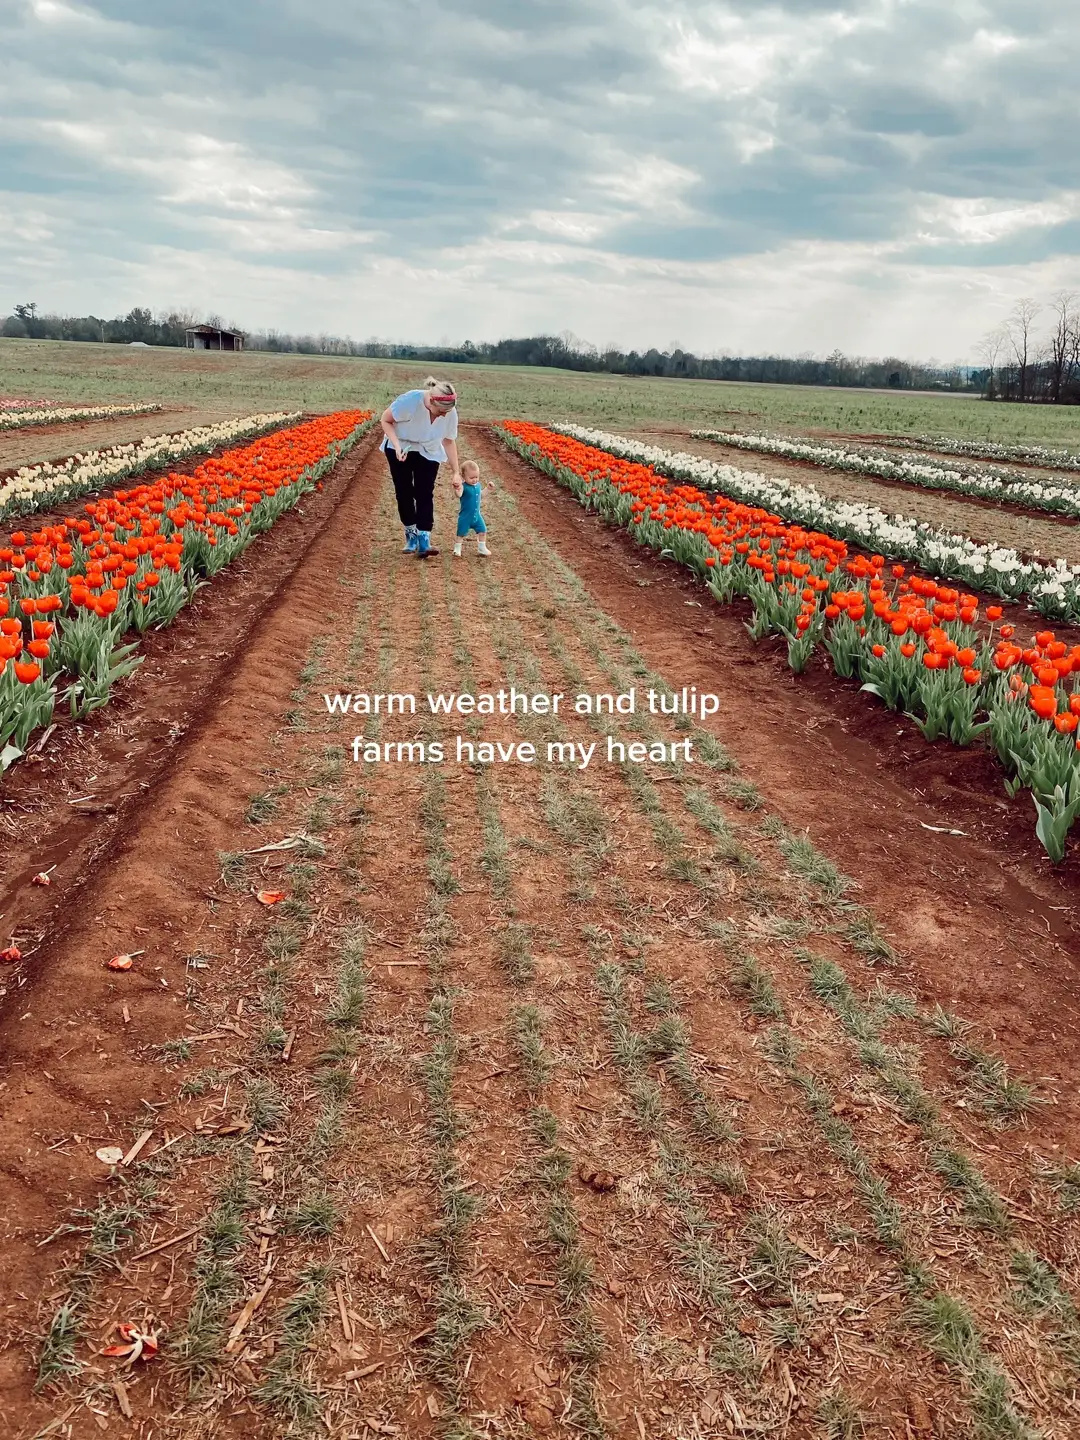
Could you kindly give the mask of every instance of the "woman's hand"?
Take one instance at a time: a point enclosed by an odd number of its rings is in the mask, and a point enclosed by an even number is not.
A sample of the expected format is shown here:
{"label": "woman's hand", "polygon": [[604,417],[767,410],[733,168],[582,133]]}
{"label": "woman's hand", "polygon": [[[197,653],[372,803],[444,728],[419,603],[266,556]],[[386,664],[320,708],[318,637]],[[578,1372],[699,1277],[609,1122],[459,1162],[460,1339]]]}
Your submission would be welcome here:
{"label": "woman's hand", "polygon": [[400,441],[395,439],[394,444],[394,449],[396,457],[400,462],[405,462],[407,452]]}
{"label": "woman's hand", "polygon": [[464,483],[459,471],[454,471],[451,482],[456,495],[460,498],[463,492]]}

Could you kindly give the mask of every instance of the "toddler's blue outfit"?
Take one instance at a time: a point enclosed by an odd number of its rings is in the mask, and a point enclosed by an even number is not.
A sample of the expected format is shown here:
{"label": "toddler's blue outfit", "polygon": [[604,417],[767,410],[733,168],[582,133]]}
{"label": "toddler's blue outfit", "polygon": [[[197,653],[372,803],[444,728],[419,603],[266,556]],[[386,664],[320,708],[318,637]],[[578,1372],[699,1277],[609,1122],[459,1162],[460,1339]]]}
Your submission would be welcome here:
{"label": "toddler's blue outfit", "polygon": [[487,528],[480,510],[482,488],[479,482],[474,484],[464,483],[459,503],[459,513],[456,533],[458,540],[466,537],[472,530],[479,535],[486,535]]}

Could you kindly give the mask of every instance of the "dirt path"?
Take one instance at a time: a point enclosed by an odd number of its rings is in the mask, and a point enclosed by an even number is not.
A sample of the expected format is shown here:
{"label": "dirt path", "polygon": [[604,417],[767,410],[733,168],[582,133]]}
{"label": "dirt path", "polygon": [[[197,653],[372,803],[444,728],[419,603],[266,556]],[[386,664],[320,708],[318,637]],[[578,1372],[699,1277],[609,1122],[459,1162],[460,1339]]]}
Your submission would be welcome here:
{"label": "dirt path", "polygon": [[812,485],[823,494],[836,499],[874,504],[888,513],[897,512],[971,537],[979,543],[991,543],[1014,548],[1022,554],[1052,559],[1059,557],[1080,565],[1080,541],[1074,520],[1055,518],[1012,506],[1001,506],[976,498],[969,499],[947,492],[934,492],[901,482],[835,472],[803,462],[750,452],[693,438],[683,429],[624,431],[643,442],[702,456],[719,463]]}
{"label": "dirt path", "polygon": [[[41,911],[33,977],[2,1013],[0,1416],[12,1436],[264,1437],[294,1435],[840,1436],[956,1436],[989,1412],[1063,1440],[1074,1428],[1076,1242],[1067,1214],[1078,1039],[1069,888],[1022,849],[1002,871],[1010,814],[968,799],[961,841],[915,829],[918,815],[940,816],[844,731],[864,716],[859,696],[779,684],[780,668],[680,576],[589,521],[568,497],[471,427],[463,439],[489,475],[494,560],[402,556],[377,455],[346,461],[309,517],[301,563],[266,590],[288,551],[253,548],[228,607],[244,639],[194,688],[182,678],[200,627],[128,686],[123,726],[136,753],[110,755],[109,794],[147,772],[156,693],[173,685],[178,733],[137,804],[121,804],[83,884],[68,917]],[[709,688],[734,664],[742,678],[711,733],[644,716],[521,715],[449,722],[422,713],[331,716],[323,692],[617,691],[661,683]],[[691,738],[699,760],[652,766],[485,764],[456,756],[454,732],[466,742],[613,744]],[[124,1319],[164,1331],[162,1357],[125,1371],[98,1354]],[[352,757],[360,745],[447,742],[444,765]],[[94,1150],[149,1133],[141,1151],[111,1179]],[[939,805],[978,778],[935,758]],[[32,821],[42,854],[63,828],[58,795]],[[144,950],[127,976],[104,971],[101,957],[118,948]],[[1039,1092],[1035,1108],[992,1067],[1001,1057]],[[1016,1012],[1017,989],[1042,982],[1057,992]],[[957,972],[962,953],[991,957],[984,977]],[[1018,971],[1015,936],[1032,932]],[[287,895],[262,907],[256,889]]]}

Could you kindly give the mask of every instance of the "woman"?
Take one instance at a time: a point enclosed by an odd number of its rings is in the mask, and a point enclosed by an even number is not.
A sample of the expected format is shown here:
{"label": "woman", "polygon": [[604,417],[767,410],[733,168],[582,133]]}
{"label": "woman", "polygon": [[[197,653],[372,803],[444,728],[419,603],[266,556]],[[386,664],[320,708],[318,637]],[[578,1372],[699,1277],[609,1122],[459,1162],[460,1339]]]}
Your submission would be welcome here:
{"label": "woman", "polygon": [[434,488],[440,462],[449,462],[453,469],[452,482],[457,491],[461,481],[456,439],[458,428],[455,391],[451,383],[428,377],[422,388],[402,394],[383,411],[381,422],[384,438],[381,447],[386,454],[395,489],[399,516],[405,530],[404,553],[415,553],[424,559],[440,553],[431,543],[434,514],[433,505]]}

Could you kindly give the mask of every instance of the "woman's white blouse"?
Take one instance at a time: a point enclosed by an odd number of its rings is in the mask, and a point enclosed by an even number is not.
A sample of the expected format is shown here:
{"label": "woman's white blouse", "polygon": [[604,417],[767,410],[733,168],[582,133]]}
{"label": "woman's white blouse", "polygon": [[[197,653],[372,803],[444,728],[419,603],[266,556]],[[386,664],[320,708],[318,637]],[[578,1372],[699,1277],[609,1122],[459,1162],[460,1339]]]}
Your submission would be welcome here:
{"label": "woman's white blouse", "polygon": [[[445,414],[433,419],[424,404],[425,390],[414,390],[399,396],[389,407],[402,448],[408,451],[419,451],[425,458],[442,463],[448,459],[442,442],[446,439],[456,439],[458,432],[458,420],[456,407]],[[389,438],[384,438],[380,448],[384,450],[393,449]]]}

